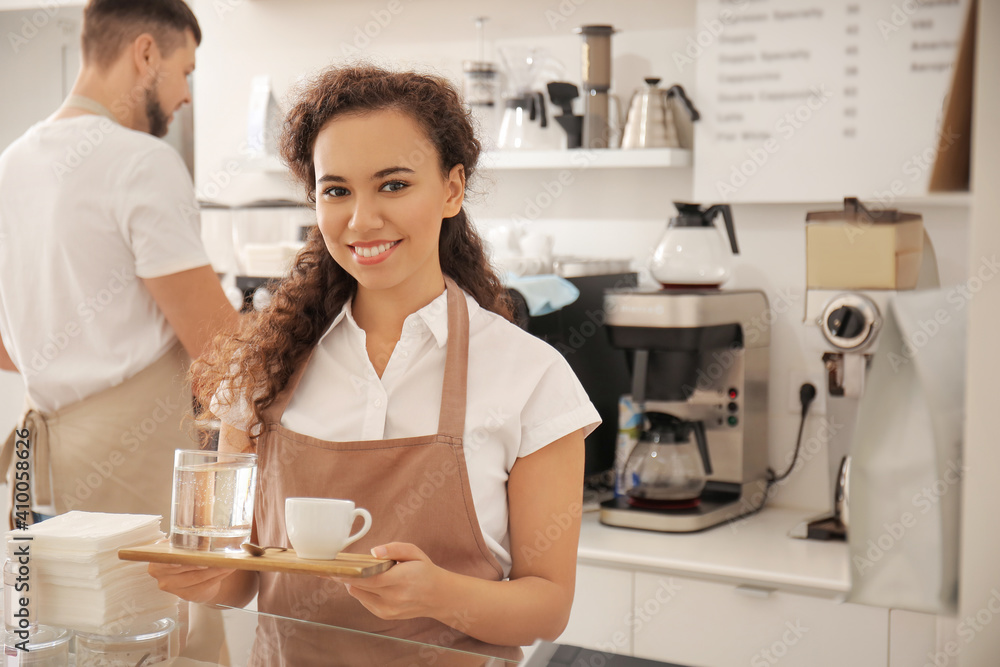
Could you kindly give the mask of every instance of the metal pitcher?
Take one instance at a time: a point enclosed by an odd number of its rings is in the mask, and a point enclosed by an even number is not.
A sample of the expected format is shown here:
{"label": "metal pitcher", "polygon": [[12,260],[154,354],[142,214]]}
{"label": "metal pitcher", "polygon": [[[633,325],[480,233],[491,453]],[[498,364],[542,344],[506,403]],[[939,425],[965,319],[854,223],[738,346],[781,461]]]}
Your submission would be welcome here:
{"label": "metal pitcher", "polygon": [[652,148],[691,148],[693,144],[693,123],[701,117],[688,98],[683,88],[679,84],[666,89],[658,88],[660,78],[647,78],[645,87],[633,94],[630,104],[621,145],[625,149]]}

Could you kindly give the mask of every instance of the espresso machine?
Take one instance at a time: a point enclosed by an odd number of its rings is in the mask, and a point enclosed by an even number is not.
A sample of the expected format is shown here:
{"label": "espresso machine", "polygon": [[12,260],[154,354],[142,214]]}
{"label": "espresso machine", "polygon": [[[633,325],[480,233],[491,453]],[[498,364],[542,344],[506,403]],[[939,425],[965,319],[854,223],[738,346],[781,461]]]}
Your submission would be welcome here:
{"label": "espresso machine", "polygon": [[762,291],[674,288],[658,290],[617,290],[606,292],[604,302],[611,345],[626,350],[631,372],[633,402],[642,405],[646,414],[667,414],[698,435],[699,448],[705,447],[705,482],[698,496],[687,502],[651,505],[623,495],[601,504],[600,521],[608,525],[671,532],[700,531],[752,511],[767,480],[767,427],[769,354],[768,299]]}

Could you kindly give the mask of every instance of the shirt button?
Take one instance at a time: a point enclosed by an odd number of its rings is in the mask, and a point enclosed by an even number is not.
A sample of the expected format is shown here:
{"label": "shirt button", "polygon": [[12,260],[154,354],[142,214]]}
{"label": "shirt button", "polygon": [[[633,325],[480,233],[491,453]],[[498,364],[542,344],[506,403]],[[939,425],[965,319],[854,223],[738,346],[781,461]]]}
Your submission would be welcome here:
{"label": "shirt button", "polygon": [[382,405],[382,400],[380,399],[376,399],[374,403],[375,407],[380,408]]}

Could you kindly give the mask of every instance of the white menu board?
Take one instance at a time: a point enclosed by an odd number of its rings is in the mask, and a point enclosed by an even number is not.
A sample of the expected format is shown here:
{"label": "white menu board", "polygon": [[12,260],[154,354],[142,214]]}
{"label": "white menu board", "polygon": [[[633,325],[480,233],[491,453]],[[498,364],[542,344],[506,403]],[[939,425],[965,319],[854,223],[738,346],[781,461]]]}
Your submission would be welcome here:
{"label": "white menu board", "polygon": [[774,202],[837,201],[848,195],[890,206],[899,197],[925,195],[937,151],[939,135],[954,142],[954,132],[940,126],[968,0],[699,0],[695,36],[675,62],[692,59],[696,68],[696,100],[703,117],[696,125],[694,187],[696,200],[707,202]]}

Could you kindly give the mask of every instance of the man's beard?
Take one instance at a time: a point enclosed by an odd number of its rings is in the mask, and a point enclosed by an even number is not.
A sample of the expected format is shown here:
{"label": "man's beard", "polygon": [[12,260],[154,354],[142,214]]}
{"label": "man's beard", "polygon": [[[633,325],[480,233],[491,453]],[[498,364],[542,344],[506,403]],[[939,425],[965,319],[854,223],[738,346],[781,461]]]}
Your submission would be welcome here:
{"label": "man's beard", "polygon": [[149,126],[148,132],[155,137],[162,138],[167,134],[169,127],[168,117],[163,110],[155,87],[146,90],[145,97],[145,101],[146,113]]}

